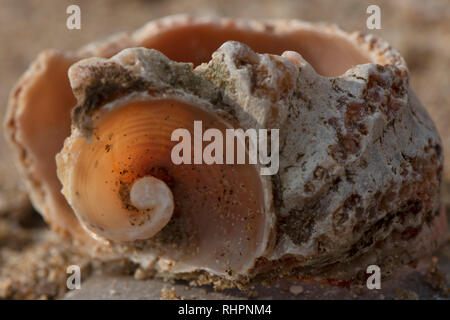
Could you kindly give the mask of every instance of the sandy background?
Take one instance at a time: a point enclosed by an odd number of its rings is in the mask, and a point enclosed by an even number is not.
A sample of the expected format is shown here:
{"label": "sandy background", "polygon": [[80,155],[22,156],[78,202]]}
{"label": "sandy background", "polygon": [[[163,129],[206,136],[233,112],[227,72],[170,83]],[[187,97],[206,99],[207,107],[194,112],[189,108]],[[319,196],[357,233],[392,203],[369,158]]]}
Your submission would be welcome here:
{"label": "sandy background", "polygon": [[[238,0],[219,1],[203,0],[147,0],[120,1],[116,0],[74,1],[60,0],[35,1],[31,0],[0,0],[0,121],[2,121],[6,109],[9,91],[37,54],[44,49],[74,50],[89,42],[118,32],[134,30],[150,20],[171,14],[186,13],[201,15],[252,18],[298,18],[313,22],[320,21],[337,24],[345,30],[372,33],[384,38],[404,56],[410,68],[412,86],[419,98],[429,111],[437,126],[442,139],[447,160],[446,179],[450,180],[450,0],[428,0],[365,1],[359,0],[274,1]],[[21,182],[14,168],[9,150],[0,134],[0,252],[0,279],[5,277],[6,267],[2,267],[2,254],[16,257],[15,262],[8,258],[8,267],[12,267],[23,259],[22,250],[29,249],[36,237],[23,228],[23,220],[30,210]],[[366,9],[369,4],[378,4],[381,8],[382,30],[366,30]],[[82,30],[67,30],[66,25],[66,7],[71,4],[78,4],[81,8]],[[0,296],[9,292],[0,281]],[[44,230],[39,222],[33,222],[30,227]],[[446,185],[444,196],[448,205],[449,189]],[[21,241],[16,249],[17,242],[11,242],[11,234]],[[10,222],[18,217],[20,224],[11,226]],[[43,230],[37,237],[48,237]],[[53,288],[54,297],[58,296],[58,290]],[[27,297],[40,297],[36,294]]]}

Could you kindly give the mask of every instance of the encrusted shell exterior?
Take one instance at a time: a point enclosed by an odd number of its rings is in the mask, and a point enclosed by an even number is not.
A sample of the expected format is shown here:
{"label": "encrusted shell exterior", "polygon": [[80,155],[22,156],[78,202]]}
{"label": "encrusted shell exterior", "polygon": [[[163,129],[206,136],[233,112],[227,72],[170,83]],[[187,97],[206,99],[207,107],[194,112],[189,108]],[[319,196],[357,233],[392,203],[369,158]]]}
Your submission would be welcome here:
{"label": "encrusted shell exterior", "polygon": [[[408,71],[402,57],[385,43],[371,36],[349,35],[334,27],[313,25],[295,21],[259,23],[224,19],[217,22],[186,17],[174,17],[151,23],[131,36],[123,35],[107,42],[89,46],[79,52],[67,65],[80,58],[93,55],[107,57],[127,47],[151,44],[153,39],[171,29],[208,24],[213,28],[218,26],[272,33],[285,33],[296,29],[322,33],[337,39],[341,37],[367,57],[369,63],[359,64],[342,74],[322,75],[298,54],[287,52],[281,55],[259,54],[240,42],[226,41],[212,56],[210,62],[196,65],[174,62],[155,50],[128,49],[109,60],[94,59],[86,63],[86,73],[71,73],[71,84],[79,102],[73,113],[73,125],[88,135],[90,128],[89,116],[92,111],[120,97],[152,93],[158,96],[176,93],[204,101],[218,109],[224,118],[236,119],[243,128],[280,128],[280,170],[265,184],[274,197],[266,205],[272,216],[271,235],[266,247],[250,269],[240,274],[223,275],[228,279],[239,280],[295,277],[320,281],[324,279],[345,280],[354,278],[370,264],[379,264],[387,274],[398,266],[415,260],[437,247],[445,231],[445,215],[439,211],[439,195],[443,158],[439,136],[428,115],[409,87]],[[194,271],[180,261],[167,261],[154,255],[140,245],[102,244],[96,244],[154,267],[163,272],[178,273]],[[10,137],[22,155],[27,154],[17,133],[18,102],[28,79],[34,75],[30,72],[21,82],[12,97],[8,126]],[[46,208],[41,186],[32,184],[37,174],[25,155],[22,159],[22,170],[27,174],[34,203],[51,222],[55,213]],[[100,92],[102,99],[92,102],[92,97]],[[69,230],[68,225],[62,226],[57,222],[57,227]]]}

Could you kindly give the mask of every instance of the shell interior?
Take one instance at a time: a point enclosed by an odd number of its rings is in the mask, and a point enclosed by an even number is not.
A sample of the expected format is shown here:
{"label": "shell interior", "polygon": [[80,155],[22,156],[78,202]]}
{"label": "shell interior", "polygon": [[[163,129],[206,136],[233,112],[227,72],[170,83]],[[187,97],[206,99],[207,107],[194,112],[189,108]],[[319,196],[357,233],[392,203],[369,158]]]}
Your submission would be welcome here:
{"label": "shell interior", "polygon": [[[136,102],[108,111],[100,110],[91,141],[84,137],[77,137],[67,152],[76,156],[71,164],[70,183],[64,190],[73,208],[88,229],[108,239],[120,241],[131,241],[136,239],[137,229],[153,219],[152,213],[136,209],[130,202],[130,189],[136,179],[147,176],[152,176],[164,181],[171,190],[175,201],[175,207],[172,219],[155,237],[148,240],[148,246],[164,248],[165,256],[193,265],[223,273],[227,270],[238,270],[251,264],[263,241],[265,223],[264,196],[258,170],[255,165],[245,164],[194,164],[194,152],[190,164],[175,165],[171,159],[171,150],[179,142],[171,141],[171,133],[178,128],[185,128],[194,136],[194,121],[202,121],[204,129],[215,128],[224,132],[230,125],[196,106],[172,99],[159,99],[151,101]],[[138,239],[147,239],[149,234],[143,233]],[[194,151],[194,138],[190,142]]]}

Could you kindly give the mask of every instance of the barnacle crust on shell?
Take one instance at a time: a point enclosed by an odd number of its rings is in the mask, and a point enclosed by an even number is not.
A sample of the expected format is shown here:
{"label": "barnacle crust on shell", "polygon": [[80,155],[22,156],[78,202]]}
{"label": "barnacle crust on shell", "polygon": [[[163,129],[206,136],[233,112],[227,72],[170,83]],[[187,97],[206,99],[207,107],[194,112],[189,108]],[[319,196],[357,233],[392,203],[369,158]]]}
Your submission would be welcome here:
{"label": "barnacle crust on shell", "polygon": [[[125,256],[163,273],[189,278],[203,271],[212,279],[243,281],[290,278],[338,283],[356,278],[370,264],[380,265],[387,275],[401,265],[414,261],[438,246],[445,234],[445,214],[440,210],[439,193],[443,161],[441,141],[429,116],[410,88],[408,70],[401,56],[387,44],[372,36],[345,33],[335,27],[293,21],[249,22],[224,19],[217,21],[178,16],[151,23],[132,35],[125,35],[86,47],[71,57],[52,54],[41,55],[39,64],[50,65],[60,58],[69,74],[71,87],[78,102],[72,112],[72,131],[57,158],[58,174],[65,198],[57,192],[56,175],[40,176],[28,155],[49,159],[61,149],[63,137],[69,136],[68,120],[54,125],[63,134],[52,149],[41,155],[32,148],[37,138],[19,132],[27,128],[32,103],[22,100],[34,92],[29,77],[38,84],[48,77],[34,71],[22,79],[11,99],[7,132],[22,157],[22,170],[27,175],[33,201],[54,227],[72,235],[76,240],[92,242],[92,248],[118,256]],[[170,159],[170,132],[181,126],[191,131],[194,120],[201,120],[222,131],[228,128],[263,128],[280,130],[280,165],[275,176],[261,176],[256,165],[172,166]],[[171,189],[175,210],[165,225],[149,238],[115,236],[107,230],[116,230],[101,219],[102,206],[111,206],[108,213],[130,209],[129,193],[134,182],[150,175]],[[69,94],[58,97],[49,92],[45,96],[55,108],[66,114],[75,104]],[[58,199],[60,207],[49,207],[53,199]],[[52,76],[59,69],[46,67]],[[76,61],[91,56],[104,57],[86,59],[72,65]]]}

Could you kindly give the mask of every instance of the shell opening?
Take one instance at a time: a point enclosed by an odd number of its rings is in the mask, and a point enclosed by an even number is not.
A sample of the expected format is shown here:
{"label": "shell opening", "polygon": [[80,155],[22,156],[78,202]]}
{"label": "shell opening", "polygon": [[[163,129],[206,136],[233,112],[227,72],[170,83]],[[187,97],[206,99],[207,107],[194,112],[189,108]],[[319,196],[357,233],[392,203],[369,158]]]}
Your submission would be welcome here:
{"label": "shell opening", "polygon": [[[174,99],[152,99],[144,101],[130,102],[114,109],[100,111],[95,118],[95,129],[91,140],[74,133],[66,143],[65,148],[58,157],[58,173],[63,182],[65,194],[79,219],[85,227],[98,236],[115,241],[146,240],[149,247],[164,247],[168,258],[182,259],[188,265],[200,265],[224,274],[228,270],[247,269],[253,262],[254,255],[259,255],[265,242],[267,220],[264,206],[266,194],[258,168],[251,164],[193,164],[193,153],[190,164],[176,165],[171,159],[171,150],[180,142],[171,140],[172,131],[182,127],[195,136],[194,121],[202,121],[204,128],[216,128],[223,133],[233,124],[224,121],[213,113],[197,105]],[[211,142],[204,140],[202,149]],[[194,138],[190,142],[193,151]]]}

